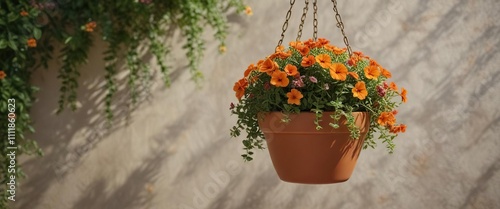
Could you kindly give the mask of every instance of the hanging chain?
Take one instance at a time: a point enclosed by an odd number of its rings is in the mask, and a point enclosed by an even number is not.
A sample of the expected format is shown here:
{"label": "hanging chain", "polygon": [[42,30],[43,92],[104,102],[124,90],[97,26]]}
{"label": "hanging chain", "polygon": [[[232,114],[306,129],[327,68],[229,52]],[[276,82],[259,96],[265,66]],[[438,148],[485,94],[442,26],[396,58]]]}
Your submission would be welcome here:
{"label": "hanging chain", "polygon": [[300,41],[300,39],[302,35],[303,26],[305,21],[307,12],[308,12],[308,8],[309,0],[305,0],[305,7],[303,9],[303,13],[301,18],[301,22],[299,26],[299,30],[297,36],[296,41]]}
{"label": "hanging chain", "polygon": [[317,34],[318,30],[317,28],[318,22],[317,17],[318,19],[317,11],[318,7],[317,9],[317,0],[313,0],[313,9],[314,13],[313,17],[314,15],[313,24],[313,40],[316,41],[317,41]]}
{"label": "hanging chain", "polygon": [[282,27],[282,30],[281,37],[276,48],[276,49],[280,46],[281,46],[284,39],[285,35],[284,35],[288,27],[288,23],[291,16],[293,6],[295,2],[295,0],[290,0],[290,7],[286,15],[286,19]]}
{"label": "hanging chain", "polygon": [[341,32],[342,33],[344,42],[347,48],[347,50],[350,57],[352,54],[352,50],[349,44],[349,41],[345,33],[344,29],[344,25],[342,21],[342,19],[337,9],[337,2],[336,0],[332,0],[333,4],[333,10],[336,14],[335,18],[336,18],[337,23],[337,27],[340,28]]}

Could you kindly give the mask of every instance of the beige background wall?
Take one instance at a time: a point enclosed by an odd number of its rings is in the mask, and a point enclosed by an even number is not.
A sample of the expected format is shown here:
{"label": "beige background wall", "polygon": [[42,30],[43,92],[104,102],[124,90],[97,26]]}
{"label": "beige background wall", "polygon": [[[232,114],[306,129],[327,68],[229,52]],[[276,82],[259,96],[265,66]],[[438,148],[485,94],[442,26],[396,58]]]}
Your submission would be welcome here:
{"label": "beige background wall", "polygon": [[[104,93],[102,51],[103,43],[97,43],[86,66],[82,67],[79,94],[80,107],[76,112],[66,111],[56,117],[59,82],[56,78],[59,63],[55,62],[50,69],[36,72],[32,81],[41,88],[33,112],[37,133],[33,135],[45,153],[45,157],[27,157],[22,164],[28,176],[22,183],[14,208],[35,209],[99,208],[122,209],[221,208],[483,208],[500,208],[500,110],[499,106],[500,52],[500,2],[495,0],[401,1],[364,1],[360,0],[340,1],[339,6],[354,50],[361,50],[392,71],[394,80],[409,90],[409,102],[400,109],[400,119],[408,125],[407,132],[396,139],[397,149],[393,155],[387,154],[382,146],[375,150],[364,150],[351,179],[346,183],[320,186],[292,184],[280,181],[274,171],[266,149],[258,153],[253,162],[243,163],[239,156],[242,152],[241,139],[230,139],[229,130],[236,119],[229,114],[229,103],[235,101],[232,86],[249,64],[270,53],[278,40],[288,1],[248,1],[255,11],[252,17],[230,15],[231,33],[227,41],[228,52],[218,56],[216,43],[209,43],[201,68],[205,76],[202,89],[197,89],[189,77],[180,44],[175,44],[173,56],[170,60],[173,66],[173,84],[169,89],[164,88],[159,80],[153,82],[151,92],[142,91],[144,102],[135,108],[128,106],[126,91],[121,90],[116,98],[116,116],[111,129],[106,128],[102,105]],[[334,16],[329,1],[320,1],[319,36],[331,39],[338,45],[342,45],[340,33],[335,27]],[[286,43],[294,39],[301,9],[301,1],[297,1]],[[309,37],[312,25],[308,22],[303,37]],[[168,39],[174,43],[179,43],[179,33]]]}

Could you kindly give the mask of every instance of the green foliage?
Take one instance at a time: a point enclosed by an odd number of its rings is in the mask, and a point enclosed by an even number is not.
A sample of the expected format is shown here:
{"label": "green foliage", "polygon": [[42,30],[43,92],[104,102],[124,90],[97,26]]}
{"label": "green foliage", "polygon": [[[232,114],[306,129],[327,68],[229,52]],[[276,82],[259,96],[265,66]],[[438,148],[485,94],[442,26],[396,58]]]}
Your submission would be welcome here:
{"label": "green foliage", "polygon": [[[231,108],[232,113],[238,116],[236,124],[231,130],[231,135],[237,138],[244,130],[247,134],[243,142],[245,153],[242,157],[246,160],[251,160],[252,150],[256,148],[263,149],[263,134],[258,125],[258,114],[264,112],[279,111],[287,115],[298,113],[305,111],[315,113],[316,119],[310,122],[315,124],[317,130],[324,128],[320,124],[320,120],[327,111],[333,120],[329,125],[334,128],[339,128],[341,118],[345,118],[351,138],[356,139],[360,138],[360,128],[356,126],[353,112],[368,112],[371,120],[364,147],[372,147],[376,145],[374,132],[380,132],[379,139],[383,142],[391,153],[394,149],[393,140],[399,132],[404,132],[406,126],[402,124],[397,125],[395,119],[395,110],[401,102],[393,101],[394,97],[405,96],[406,93],[400,92],[393,82],[390,86],[384,81],[392,75],[374,60],[356,51],[351,57],[346,50],[331,46],[326,39],[311,40],[304,42],[296,42],[287,50],[278,48],[276,53],[259,61],[256,65],[252,64],[248,67],[243,78],[236,82],[234,88],[239,102]],[[314,64],[310,65],[304,64],[307,57],[312,57]],[[364,90],[362,94],[355,94],[356,90]],[[372,76],[368,69],[372,69],[376,76]],[[297,74],[293,72],[292,67],[296,67]],[[324,57],[323,64],[318,62]],[[290,121],[286,117],[283,122]]]}
{"label": "green foliage", "polygon": [[[139,49],[146,49],[156,59],[156,63],[164,78],[165,85],[170,86],[169,67],[166,59],[171,52],[170,47],[164,43],[165,37],[169,35],[168,31],[179,28],[185,40],[186,57],[193,80],[197,82],[203,78],[198,66],[203,55],[205,40],[201,38],[206,28],[211,28],[215,31],[214,38],[223,47],[228,25],[225,14],[229,10],[243,11],[245,7],[242,0],[116,0],[112,1],[92,0],[32,0],[28,1],[12,0],[2,0],[0,4],[0,61],[0,114],[4,119],[9,112],[8,105],[9,98],[15,100],[16,145],[18,149],[17,155],[25,153],[41,153],[35,142],[24,137],[25,132],[34,132],[29,112],[34,100],[35,87],[30,84],[31,72],[40,67],[48,68],[48,61],[54,59],[54,45],[59,44],[58,58],[62,64],[57,77],[61,81],[58,113],[67,108],[76,109],[78,82],[80,74],[79,67],[87,62],[88,54],[96,38],[102,38],[109,46],[104,53],[106,90],[105,103],[106,118],[112,119],[113,115],[112,101],[117,88],[118,61],[124,59],[128,76],[128,87],[132,104],[138,103],[138,96],[143,87],[147,88],[151,79],[151,65],[142,61]],[[7,208],[5,188],[8,175],[6,171],[8,162],[6,156],[8,143],[5,139],[0,144],[0,196],[0,208]],[[7,120],[0,120],[0,138],[7,139]],[[19,168],[15,177],[22,177],[22,172]]]}

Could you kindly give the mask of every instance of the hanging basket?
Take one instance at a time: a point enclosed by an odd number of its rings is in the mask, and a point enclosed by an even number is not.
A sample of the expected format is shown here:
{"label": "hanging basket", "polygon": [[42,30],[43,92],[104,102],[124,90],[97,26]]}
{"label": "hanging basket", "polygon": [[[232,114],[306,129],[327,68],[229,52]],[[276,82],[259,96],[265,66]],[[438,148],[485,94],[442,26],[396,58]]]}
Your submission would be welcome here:
{"label": "hanging basket", "polygon": [[356,126],[360,128],[360,137],[357,139],[351,139],[349,130],[346,125],[346,118],[342,117],[339,122],[340,127],[336,129],[332,128],[328,124],[334,122],[330,117],[331,112],[325,112],[321,120],[320,125],[326,128],[317,131],[314,123],[308,121],[314,121],[317,116],[313,113],[302,113],[291,115],[289,123],[283,123],[284,115],[280,112],[272,112],[270,113],[262,113],[259,119],[259,126],[264,134],[269,152],[275,169],[280,179],[287,182],[310,184],[323,184],[343,182],[348,180],[352,174],[369,128],[369,114],[366,112],[353,112]]}
{"label": "hanging basket", "polygon": [[313,22],[313,38],[301,42],[302,31],[308,9],[309,0],[305,0],[305,4],[296,40],[289,43],[288,49],[282,45],[295,0],[290,0],[290,8],[287,13],[280,39],[274,53],[254,64],[249,65],[242,78],[236,82],[233,88],[239,101],[236,105],[231,106],[232,113],[238,115],[238,121],[231,131],[232,137],[238,137],[243,130],[248,133],[243,142],[246,153],[242,155],[245,160],[252,161],[253,149],[264,149],[266,144],[276,171],[281,180],[288,182],[311,184],[327,184],[347,181],[351,176],[362,148],[375,147],[374,134],[376,130],[381,133],[377,136],[386,146],[391,153],[394,148],[393,138],[406,129],[405,125],[396,123],[396,109],[401,102],[394,101],[394,97],[401,97],[402,102],[406,102],[406,89],[399,90],[395,83],[387,83],[391,73],[369,57],[359,52],[352,52],[337,5],[336,0],[332,0],[337,26],[341,31],[346,48],[341,48],[331,45],[327,39],[317,37],[317,0],[313,0],[314,15]]}

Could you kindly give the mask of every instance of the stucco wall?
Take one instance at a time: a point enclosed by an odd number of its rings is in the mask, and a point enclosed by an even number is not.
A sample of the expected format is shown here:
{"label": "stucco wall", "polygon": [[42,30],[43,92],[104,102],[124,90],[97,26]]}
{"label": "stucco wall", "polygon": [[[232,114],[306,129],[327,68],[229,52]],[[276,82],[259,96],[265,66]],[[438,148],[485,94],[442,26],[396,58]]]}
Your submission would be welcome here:
{"label": "stucco wall", "polygon": [[[144,102],[131,113],[126,92],[121,90],[116,97],[116,115],[112,129],[106,129],[103,108],[104,84],[103,78],[102,43],[96,43],[88,63],[81,71],[79,94],[79,110],[56,115],[59,82],[56,78],[59,63],[53,62],[49,70],[40,70],[34,74],[33,83],[41,88],[33,112],[37,133],[33,135],[45,153],[44,157],[25,157],[22,164],[28,176],[21,185],[14,208],[36,209],[99,208],[121,209],[218,208],[456,208],[500,208],[500,107],[499,89],[500,65],[500,2],[495,0],[477,1],[467,0],[429,1],[364,1],[360,0],[340,1],[339,6],[353,49],[362,51],[377,60],[394,74],[392,79],[408,89],[409,102],[400,108],[399,119],[408,125],[408,130],[396,140],[397,148],[395,154],[387,155],[384,148],[363,150],[352,177],[348,182],[330,185],[305,185],[285,183],[279,180],[273,169],[267,150],[260,151],[251,163],[243,163],[239,155],[243,152],[240,139],[230,139],[229,130],[236,119],[229,114],[229,103],[235,101],[232,85],[242,74],[247,65],[270,53],[277,43],[289,1],[248,1],[255,11],[252,17],[229,16],[232,27],[227,42],[228,52],[218,56],[216,43],[209,43],[201,67],[206,78],[199,89],[190,81],[177,34],[167,39],[175,44],[172,60],[174,81],[170,88],[163,87],[160,80],[153,82],[150,94],[144,91]],[[330,2],[319,1],[319,36],[331,39],[337,45],[342,46],[340,34],[335,25]],[[302,5],[301,1],[297,1],[286,42],[294,39]],[[302,37],[309,38],[312,26],[309,21]]]}

